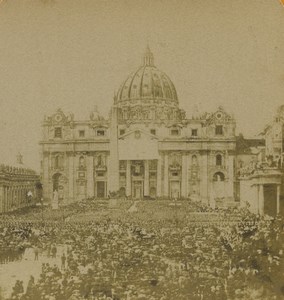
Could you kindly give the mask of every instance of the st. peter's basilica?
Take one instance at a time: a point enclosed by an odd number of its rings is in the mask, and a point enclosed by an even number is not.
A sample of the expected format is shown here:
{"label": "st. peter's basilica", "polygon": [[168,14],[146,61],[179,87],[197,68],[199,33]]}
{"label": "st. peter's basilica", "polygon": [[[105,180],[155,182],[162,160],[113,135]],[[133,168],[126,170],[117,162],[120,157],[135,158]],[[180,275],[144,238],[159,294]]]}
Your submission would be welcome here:
{"label": "st. peter's basilica", "polygon": [[67,115],[59,109],[54,115],[45,118],[43,123],[42,158],[42,175],[45,197],[50,197],[56,189],[62,202],[68,202],[88,197],[105,198],[112,192],[118,192],[123,195],[136,199],[160,197],[169,198],[193,197],[205,201],[234,202],[234,160],[236,144],[234,118],[220,107],[214,112],[201,114],[196,111],[191,118],[187,118],[185,113],[179,106],[178,96],[174,85],[169,76],[157,68],[154,63],[154,57],[148,47],[143,58],[143,64],[133,73],[124,80],[114,100],[108,120],[103,118],[96,109],[90,114],[90,118],[84,121],[76,121],[73,115]]}

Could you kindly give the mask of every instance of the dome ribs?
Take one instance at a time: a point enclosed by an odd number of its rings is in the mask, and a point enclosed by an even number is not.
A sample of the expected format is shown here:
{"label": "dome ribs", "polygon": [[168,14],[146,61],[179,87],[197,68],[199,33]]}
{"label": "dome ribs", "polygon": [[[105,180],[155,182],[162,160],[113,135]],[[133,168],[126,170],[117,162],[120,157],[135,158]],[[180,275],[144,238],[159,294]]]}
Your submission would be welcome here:
{"label": "dome ribs", "polygon": [[[135,79],[137,75],[143,67],[140,67],[134,74],[134,75],[131,80],[128,88],[128,98],[131,99],[132,86]],[[139,98],[139,95],[138,96]]]}
{"label": "dome ribs", "polygon": [[139,103],[145,101],[149,102],[149,100],[157,101],[157,100],[161,101],[167,105],[172,106],[178,106],[178,100],[177,93],[173,83],[170,79],[167,74],[159,70],[153,63],[154,57],[151,51],[147,48],[146,52],[144,55],[143,65],[139,67],[136,71],[131,73],[123,83],[120,88],[117,94],[118,103],[124,103],[129,102],[134,101],[138,100]]}

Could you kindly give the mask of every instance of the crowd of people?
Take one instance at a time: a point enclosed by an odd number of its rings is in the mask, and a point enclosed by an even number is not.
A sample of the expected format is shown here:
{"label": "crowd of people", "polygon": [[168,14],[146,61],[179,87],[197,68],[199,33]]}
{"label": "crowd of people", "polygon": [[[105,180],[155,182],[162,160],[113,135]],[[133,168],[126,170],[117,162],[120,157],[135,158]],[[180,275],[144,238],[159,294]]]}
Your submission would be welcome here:
{"label": "crowd of people", "polygon": [[[36,211],[29,216],[13,220],[4,219],[0,224],[1,249],[21,251],[27,247],[34,248],[36,261],[40,252],[44,251],[52,257],[60,256],[60,264],[43,263],[40,277],[36,279],[32,275],[26,287],[20,280],[16,282],[9,300],[46,299],[54,300],[107,299],[125,300],[208,299],[281,299],[284,295],[283,255],[284,237],[282,217],[263,219],[244,210],[226,210],[213,212],[209,209],[196,210],[196,204],[187,207],[192,213],[180,218],[175,218],[175,212],[162,219],[151,216],[150,209],[146,209],[145,203],[139,203],[137,212],[131,213],[126,210],[114,219],[107,215],[97,220],[78,220],[72,212],[86,211],[86,203],[67,209],[69,218],[59,218],[55,221],[44,220],[30,217],[41,213]],[[63,244],[67,251],[62,254],[56,253],[56,248]],[[233,218],[234,222],[229,223],[225,220]],[[158,205],[159,210],[166,206]],[[90,202],[88,210],[93,206]],[[175,209],[169,205],[170,209]]]}

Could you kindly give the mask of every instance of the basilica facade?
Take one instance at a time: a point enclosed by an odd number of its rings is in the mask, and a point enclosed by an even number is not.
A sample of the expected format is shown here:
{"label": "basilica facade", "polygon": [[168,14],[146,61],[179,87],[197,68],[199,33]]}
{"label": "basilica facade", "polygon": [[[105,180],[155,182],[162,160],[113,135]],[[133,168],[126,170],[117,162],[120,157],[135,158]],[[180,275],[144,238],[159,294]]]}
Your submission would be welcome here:
{"label": "basilica facade", "polygon": [[45,199],[51,200],[54,190],[58,192],[60,203],[65,204],[85,198],[105,198],[114,194],[135,199],[166,198],[190,198],[214,205],[225,205],[234,204],[237,179],[234,167],[236,152],[235,119],[221,107],[210,113],[200,113],[196,110],[189,118],[180,107],[177,92],[173,83],[169,77],[155,66],[152,52],[147,47],[141,66],[124,80],[115,96],[108,118],[101,117],[96,108],[85,121],[76,120],[73,114],[67,114],[60,109],[50,116],[46,116],[43,122],[43,136],[41,142],[41,175]]}

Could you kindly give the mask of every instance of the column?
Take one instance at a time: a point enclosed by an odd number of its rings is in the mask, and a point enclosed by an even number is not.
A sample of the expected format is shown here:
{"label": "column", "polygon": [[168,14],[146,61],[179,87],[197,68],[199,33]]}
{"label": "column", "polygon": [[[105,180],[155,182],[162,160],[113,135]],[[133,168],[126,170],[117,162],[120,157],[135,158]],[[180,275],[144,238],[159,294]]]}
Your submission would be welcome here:
{"label": "column", "polygon": [[161,159],[159,156],[157,163],[157,197],[161,197],[162,193],[162,164]]}
{"label": "column", "polygon": [[146,160],[144,162],[144,196],[149,196],[149,162],[150,161]]}
{"label": "column", "polygon": [[16,195],[17,199],[17,206],[15,207],[19,208],[20,206],[20,198],[19,187],[17,187]]}
{"label": "column", "polygon": [[182,155],[182,174],[181,191],[181,196],[185,198],[188,196],[187,190],[188,174],[188,167],[187,162],[188,162],[187,158],[187,154],[186,153]]}
{"label": "column", "polygon": [[4,202],[3,200],[2,212],[6,212],[7,207],[8,195],[8,188],[6,185],[5,189]]}
{"label": "column", "polygon": [[118,131],[117,124],[117,108],[113,105],[111,112],[111,125],[109,131],[110,129],[110,142],[109,146],[110,152],[109,160],[108,179],[108,191],[115,191],[115,192],[119,190],[119,164],[118,143],[118,136],[117,129]]}
{"label": "column", "polygon": [[127,197],[131,196],[131,161],[129,160],[127,160],[126,171],[126,195]]}
{"label": "column", "polygon": [[11,211],[12,209],[12,204],[14,200],[14,189],[12,186],[10,189],[10,193],[9,197],[10,195],[9,200],[8,207],[8,211]]}
{"label": "column", "polygon": [[94,195],[94,160],[93,156],[90,153],[87,157],[87,197],[93,197]]}
{"label": "column", "polygon": [[53,189],[52,184],[52,179],[50,183],[49,178],[49,156],[47,153],[43,153],[43,162],[42,171],[43,179],[42,177],[43,189],[43,198],[49,199],[50,201],[53,197],[52,190]]}
{"label": "column", "polygon": [[165,154],[164,161],[165,166],[164,171],[164,196],[167,197],[169,196],[169,178],[168,167],[169,169],[168,162],[168,156],[169,155]]}
{"label": "column", "polygon": [[13,195],[13,189],[11,185],[9,192],[8,203],[7,207],[7,211],[10,211],[11,210]]}
{"label": "column", "polygon": [[201,163],[200,166],[200,193],[201,199],[203,203],[209,204],[209,199],[211,198],[210,194],[208,193],[211,193],[210,181],[211,183],[212,179],[213,178],[209,178],[208,173],[208,155],[206,151],[204,154],[203,152],[200,158]]}
{"label": "column", "polygon": [[280,185],[277,185],[277,214],[281,213],[280,212]]}
{"label": "column", "polygon": [[6,192],[6,186],[4,186],[3,189],[3,196],[0,207],[0,213],[3,213],[4,211],[5,202]]}
{"label": "column", "polygon": [[232,199],[229,199],[232,201],[234,197],[234,157],[231,155],[229,155],[228,158],[228,174],[227,191],[226,189],[227,195],[228,197]]}
{"label": "column", "polygon": [[[3,205],[3,204],[5,196],[5,187],[1,186],[0,189],[0,209]],[[1,211],[2,213],[2,208]]]}
{"label": "column", "polygon": [[259,206],[258,195],[259,191],[258,193],[258,185],[254,185],[252,186],[253,192],[252,202],[249,202],[250,204],[249,210],[254,213],[257,214],[258,214],[259,210]]}
{"label": "column", "polygon": [[69,153],[68,160],[68,202],[73,202],[75,197],[74,192],[74,172],[75,174],[74,165],[74,153]]}
{"label": "column", "polygon": [[263,189],[263,185],[259,185],[259,191],[258,189],[259,193],[258,195],[259,207],[259,213],[260,215],[264,215],[264,198]]}
{"label": "column", "polygon": [[10,199],[9,201],[10,195],[10,189],[12,188],[8,187],[7,190],[6,194],[6,198],[4,212],[7,212],[9,209],[9,203]]}

